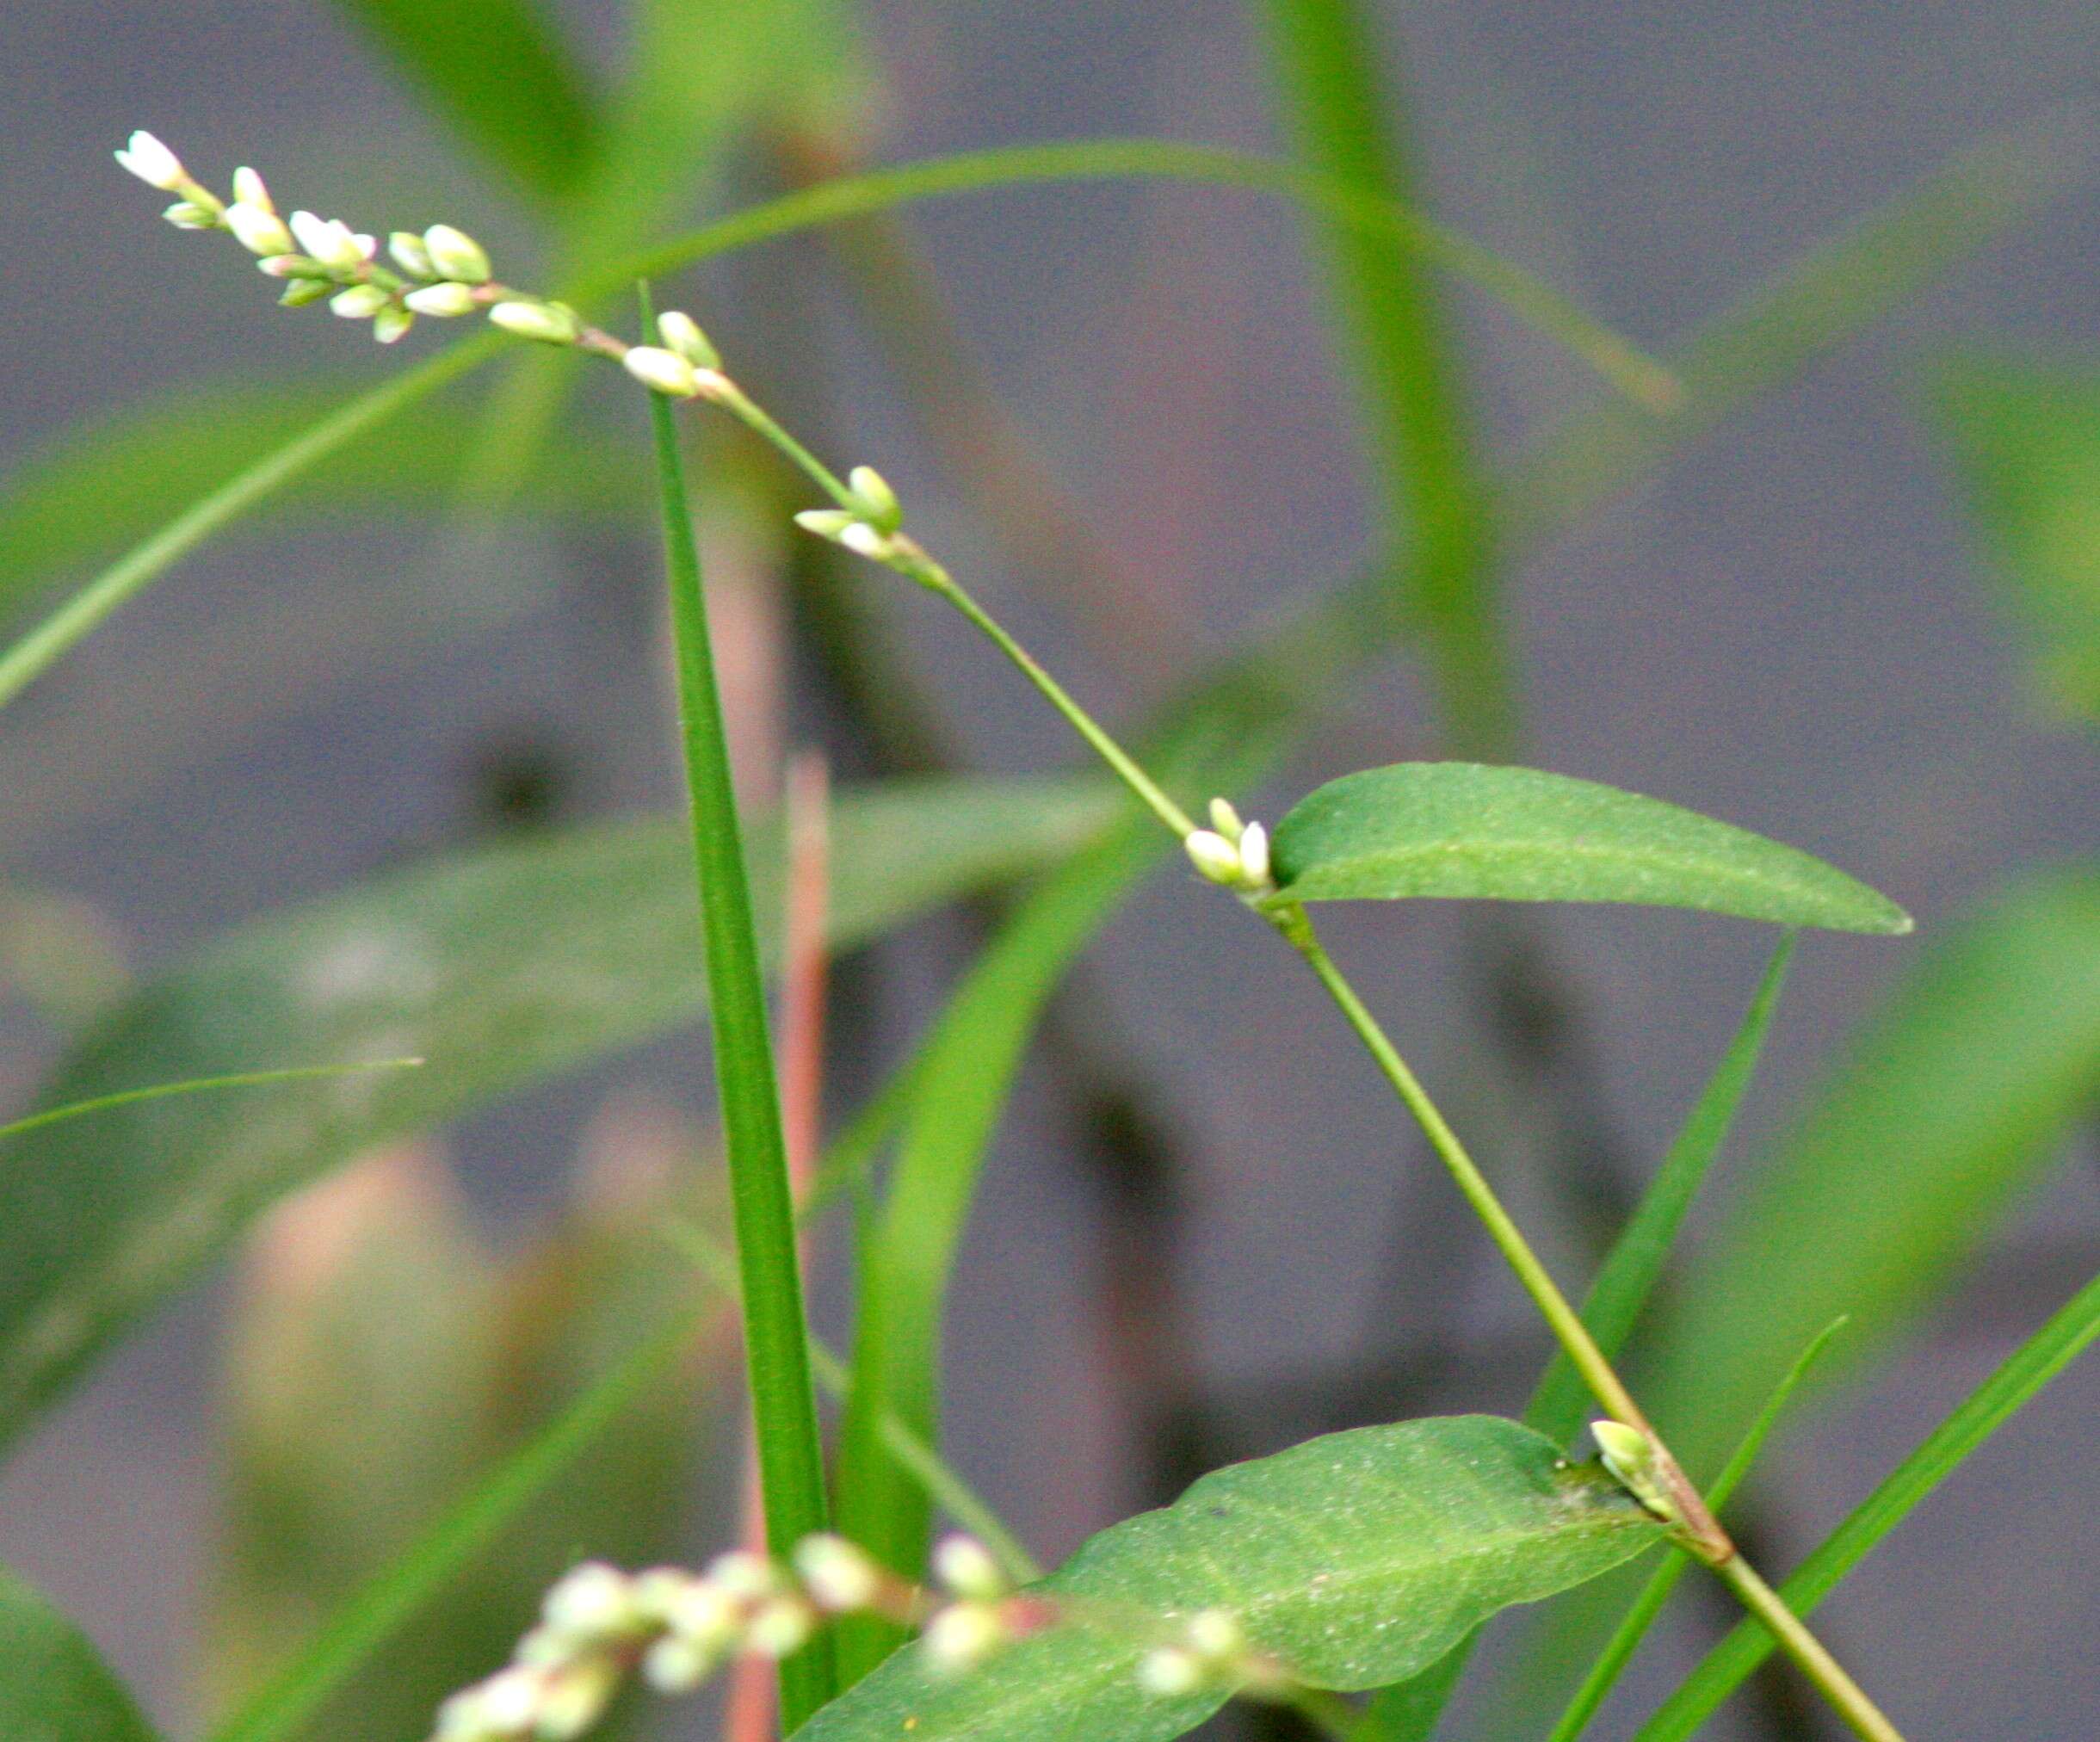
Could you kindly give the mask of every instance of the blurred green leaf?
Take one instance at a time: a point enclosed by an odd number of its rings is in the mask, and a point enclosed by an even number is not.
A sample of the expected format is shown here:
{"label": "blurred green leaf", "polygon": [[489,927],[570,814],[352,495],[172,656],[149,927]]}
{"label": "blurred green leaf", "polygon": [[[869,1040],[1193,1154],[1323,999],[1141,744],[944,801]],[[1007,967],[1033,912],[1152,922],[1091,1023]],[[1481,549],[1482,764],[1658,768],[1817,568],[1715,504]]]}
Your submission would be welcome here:
{"label": "blurred green leaf", "polygon": [[1980,528],[2010,611],[2025,633],[2034,689],[2045,708],[2060,716],[2100,720],[2100,374],[2091,369],[2052,370],[1975,359],[1948,368],[1932,400],[1951,442],[1963,493]]}
{"label": "blurred green leaf", "polygon": [[600,145],[601,128],[586,76],[553,20],[532,0],[336,0],[337,8],[373,40],[475,151],[528,194],[547,201],[572,195],[589,182]]}
{"label": "blurred green leaf", "polygon": [[[886,1444],[885,1423],[892,1418],[930,1445],[938,1442],[942,1316],[954,1262],[991,1142],[1044,1006],[1077,956],[1169,844],[1146,820],[1128,825],[1054,874],[1027,898],[973,966],[909,1066],[911,1097],[897,1158],[878,1218],[862,1243],[851,1393],[841,1434],[835,1479],[837,1529],[900,1572],[915,1578],[922,1569],[931,1526],[930,1497]],[[855,1680],[904,1638],[902,1630],[871,1620],[841,1630],[841,1665],[847,1681]]]}
{"label": "blurred green leaf", "polygon": [[1401,763],[1340,777],[1300,801],[1276,827],[1272,848],[1279,903],[1424,897],[1634,903],[1686,907],[1790,924],[1882,933],[1908,931],[1909,917],[1875,892],[1801,851],[1659,800],[1540,770],[1454,763]]}
{"label": "blurred green leaf", "polygon": [[36,1590],[0,1568],[0,1734],[12,1742],[158,1742],[157,1735],[128,1693],[80,1630]]}
{"label": "blurred green leaf", "polygon": [[1438,1657],[1487,1615],[1511,1604],[1536,1601],[1622,1563],[1660,1539],[1661,1529],[1595,1469],[1568,1467],[1549,1442],[1510,1421],[1473,1416],[1422,1420],[1321,1436],[1268,1458],[1229,1467],[1200,1479],[1172,1507],[1136,1517],[1097,1535],[1036,1591],[1062,1607],[1065,1618],[1001,1651],[967,1676],[939,1673],[917,1648],[898,1654],[825,1710],[801,1733],[807,1742],[932,1742],[986,1735],[1014,1742],[1114,1736],[1120,1742],[1160,1742],[1194,1728],[1225,1702],[1222,1692],[1168,1699],[1146,1692],[1134,1672],[1147,1648],[1176,1637],[1176,1619],[1212,1607],[1235,1614],[1253,1646],[1313,1687],[1349,1690],[1395,1680]]}
{"label": "blurred green leaf", "polygon": [[[1780,1588],[1780,1594],[1796,1614],[1807,1615],[1875,1545],[2023,1405],[2054,1378],[2100,1334],[2100,1277],[2090,1283],[1978,1388],[1821,1543]],[[1762,1628],[1745,1622],[1713,1651],[1634,1739],[1634,1742],[1678,1742],[1692,1734],[1773,1650],[1773,1640]],[[2067,1539],[2066,1554],[2079,1552]]]}
{"label": "blurred green leaf", "polygon": [[1654,1373],[1642,1386],[1643,1399],[1692,1468],[1711,1467],[1800,1347],[1835,1316],[1852,1318],[1842,1358],[1825,1362],[1819,1383],[1863,1359],[1933,1298],[2060,1146],[2068,1128],[2100,1092],[2100,871],[2074,867],[2033,879],[2010,890],[1964,924],[1947,930],[1851,1044],[1850,1057],[1762,1163],[1689,1276],[1677,1306],[1660,1321]]}
{"label": "blurred green leaf", "polygon": [[[69,572],[108,559],[204,494],[292,441],[344,401],[341,386],[305,384],[189,389],[75,429],[13,474],[0,501],[0,621],[9,621]],[[470,405],[443,400],[423,407],[415,418],[373,429],[343,448],[324,473],[290,480],[281,505],[328,516],[356,517],[375,511],[442,511],[450,502],[479,414]],[[522,509],[535,515],[625,518],[645,500],[635,446],[596,429],[565,431],[547,454]]]}
{"label": "blurred green leaf", "polygon": [[[15,1433],[124,1323],[186,1277],[266,1204],[351,1154],[426,1127],[701,1014],[700,946],[687,849],[676,823],[596,826],[553,841],[463,855],[244,928],[113,1010],[63,1058],[41,1103],[55,1107],[139,1087],[306,1059],[344,1060],[416,1049],[425,1068],[319,1078],[228,1096],[191,1095],[151,1100],[30,1133],[0,1152],[0,1439]],[[847,794],[837,807],[831,942],[843,949],[955,895],[1026,872],[1079,844],[1115,812],[1116,798],[1093,783],[922,781]],[[755,849],[768,936],[779,854]]]}

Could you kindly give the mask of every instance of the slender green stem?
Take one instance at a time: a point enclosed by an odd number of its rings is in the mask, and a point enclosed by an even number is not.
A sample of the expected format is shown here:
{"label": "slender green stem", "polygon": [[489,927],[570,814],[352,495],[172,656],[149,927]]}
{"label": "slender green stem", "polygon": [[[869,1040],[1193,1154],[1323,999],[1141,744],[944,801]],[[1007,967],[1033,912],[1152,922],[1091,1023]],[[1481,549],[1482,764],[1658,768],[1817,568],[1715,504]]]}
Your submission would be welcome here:
{"label": "slender green stem", "polygon": [[271,1086],[286,1083],[353,1075],[368,1072],[418,1068],[426,1061],[419,1058],[404,1058],[332,1065],[281,1068],[170,1082],[124,1090],[40,1111],[0,1126],[0,1141],[82,1116],[139,1103],[195,1093],[240,1088]]}
{"label": "slender green stem", "polygon": [[[669,599],[676,648],[683,756],[691,806],[695,860],[704,928],[713,1041],[741,1275],[748,1372],[769,1546],[783,1560],[803,1537],[827,1528],[823,1454],[813,1398],[788,1171],[741,834],[712,654],[701,570],[687,501],[682,455],[670,402],[652,395],[652,416],[661,483]],[[792,1732],[834,1695],[835,1679],[829,1635],[822,1635],[780,1666],[782,1726]]]}
{"label": "slender green stem", "polygon": [[1744,1605],[1767,1628],[1838,1714],[1864,1742],[1903,1742],[1902,1735],[1771,1586],[1738,1553],[1714,1569]]}

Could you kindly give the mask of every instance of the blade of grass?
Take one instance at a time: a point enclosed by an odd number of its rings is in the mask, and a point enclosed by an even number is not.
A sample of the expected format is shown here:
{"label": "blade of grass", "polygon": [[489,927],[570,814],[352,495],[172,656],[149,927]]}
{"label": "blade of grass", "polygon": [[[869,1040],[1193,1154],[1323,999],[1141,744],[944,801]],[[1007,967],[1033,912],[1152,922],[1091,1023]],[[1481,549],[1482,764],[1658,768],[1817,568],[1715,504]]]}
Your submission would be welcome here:
{"label": "blade of grass", "polygon": [[[1603,1348],[1614,1356],[1622,1350],[1667,1263],[1685,1216],[1727,1137],[1761,1057],[1794,947],[1794,934],[1788,931],[1776,948],[1741,1023],[1627,1226],[1615,1243],[1583,1306],[1583,1318]],[[1589,1402],[1578,1376],[1564,1356],[1556,1356],[1525,1412],[1528,1424],[1565,1444],[1580,1427]]]}
{"label": "blade of grass", "polygon": [[[1072,961],[1162,850],[1154,831],[1127,826],[1059,872],[1025,901],[974,963],[910,1066],[913,1092],[888,1190],[862,1251],[851,1388],[835,1470],[839,1529],[905,1577],[917,1577],[923,1563],[931,1520],[923,1497],[888,1452],[880,1423],[892,1414],[930,1444],[938,1441],[941,1319],[954,1258],[990,1144],[1045,1004]],[[841,1679],[850,1684],[897,1645],[902,1630],[871,1619],[840,1628]]]}
{"label": "blade of grass", "polygon": [[[2100,1335],[2100,1277],[2097,1277],[2020,1348],[1928,1436],[1809,1556],[1781,1588],[1780,1595],[1796,1615],[1807,1615],[1911,1510]],[[1716,1646],[1634,1738],[1634,1742],[1679,1742],[1689,1736],[1770,1654],[1775,1646],[1769,1633],[1745,1622]]]}
{"label": "blade of grass", "polygon": [[[1673,1553],[1656,1569],[1553,1731],[1547,1742],[1573,1742],[1586,1728],[1691,1563],[1688,1556]],[[1807,1346],[1780,1382],[1706,1493],[1709,1504],[1719,1510],[1748,1474],[1800,1384],[1846,1320],[1840,1318],[1825,1328]]]}
{"label": "blade of grass", "polygon": [[[1603,1263],[1581,1310],[1584,1321],[1607,1356],[1616,1359],[1663,1271],[1686,1214],[1726,1140],[1761,1055],[1794,948],[1794,934],[1788,931],[1774,951],[1747,1011],[1662,1164]],[[1380,1692],[1368,1709],[1363,1734],[1367,1742],[1423,1742],[1434,1733],[1470,1661],[1475,1640],[1469,1640],[1410,1682]],[[1590,1412],[1590,1395],[1565,1355],[1555,1355],[1524,1412],[1527,1424],[1564,1446],[1572,1439]]]}
{"label": "blade of grass", "polygon": [[664,1382],[703,1322],[697,1309],[670,1323],[576,1398],[565,1411],[477,1486],[385,1571],[365,1584],[291,1664],[208,1732],[208,1742],[287,1742],[375,1650],[442,1591],[602,1433],[623,1418],[650,1388]]}
{"label": "blade of grass", "polygon": [[290,1067],[181,1080],[108,1094],[41,1111],[0,1126],[0,1141],[53,1124],[109,1109],[175,1096],[238,1088],[266,1086],[353,1075],[366,1072],[419,1068],[425,1061],[419,1058],[403,1058],[312,1066]]}
{"label": "blade of grass", "polygon": [[571,195],[588,182],[602,132],[585,74],[553,20],[532,0],[454,0],[435,6],[423,0],[337,0],[337,9],[360,28],[421,91],[470,147],[524,191],[545,201]]}
{"label": "blade of grass", "polygon": [[[1420,620],[1451,753],[1489,761],[1506,758],[1518,733],[1519,707],[1498,609],[1495,522],[1461,377],[1461,354],[1438,301],[1437,288],[1420,256],[1374,245],[1368,234],[1328,220],[1324,226],[1330,295],[1340,315],[1367,431],[1374,488],[1382,503],[1389,537],[1411,540],[1411,559],[1392,577]],[[1378,22],[1353,0],[1263,0],[1272,63],[1300,156],[1324,176],[1409,209],[1417,205],[1417,180],[1399,86],[1381,78]]]}
{"label": "blade of grass", "polygon": [[[714,673],[701,576],[671,402],[653,393],[649,399],[661,492],[666,568],[677,671],[682,746],[692,814],[694,856],[701,905],[716,1077],[720,1099],[743,1288],[749,1387],[769,1544],[783,1560],[800,1540],[828,1527],[823,1452],[812,1387],[792,1199],[765,999],[738,810]],[[784,1730],[795,1730],[836,1691],[831,1640],[823,1634],[781,1665],[780,1711]],[[644,292],[644,331],[654,328]]]}

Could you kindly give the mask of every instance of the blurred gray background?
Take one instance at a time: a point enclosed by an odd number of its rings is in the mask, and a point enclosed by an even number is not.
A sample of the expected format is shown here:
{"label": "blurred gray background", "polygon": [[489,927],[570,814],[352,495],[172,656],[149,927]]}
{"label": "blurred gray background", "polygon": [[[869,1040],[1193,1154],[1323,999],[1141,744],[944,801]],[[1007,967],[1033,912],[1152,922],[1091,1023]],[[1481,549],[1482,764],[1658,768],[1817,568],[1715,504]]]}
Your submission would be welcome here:
{"label": "blurred gray background", "polygon": [[[1927,936],[2010,865],[2093,845],[2100,782],[2094,744],[2033,720],[1917,392],[1932,359],[1973,343],[2070,358],[2093,349],[2100,175],[2030,226],[1673,466],[1661,482],[1526,569],[1515,602],[1538,762],[1688,803],[1823,853],[1911,906]],[[238,919],[477,832],[493,768],[555,769],[565,817],[672,801],[647,530],[514,535],[486,575],[450,573],[415,526],[300,522],[242,534],[185,564],[0,720],[0,874],[77,891],[146,966]],[[843,300],[817,293],[856,457],[879,459],[995,603],[1107,708],[1129,710],[1277,605],[1346,575],[1367,531],[1350,419],[1289,215],[1234,193],[1154,186],[1025,192],[930,211],[917,220],[995,385],[1093,522],[1190,632],[1122,663],[998,559],[892,410]],[[2100,63],[2100,13],[2079,4],[1741,5],[1394,4],[1438,207],[1645,342],[1664,342],[1968,141],[2089,88]],[[374,378],[400,363],[322,312],[280,315],[225,249],[170,232],[107,153],[140,125],[213,173],[256,161],[284,200],[381,223],[411,195],[501,245],[513,222],[323,5],[17,0],[0,11],[1,467],[86,416],[259,368]],[[1199,1308],[1203,1377],[1251,1406],[1405,1331],[1376,1323],[1427,1162],[1309,986],[1170,875],[1122,918],[1089,971],[1170,1094],[1201,1164],[1183,1280]],[[2100,1364],[2061,1380],[1929,1502],[1828,1606],[1831,1638],[1868,1686],[1898,1690],[1921,1736],[2072,1738],[2100,1715],[2099,1585],[2084,1522],[2100,1504],[2091,1437]],[[191,1725],[192,1606],[205,1537],[217,1282],[130,1343],[0,1475],[0,1557],[54,1591],[177,1729]],[[951,1337],[956,1455],[1041,1549],[1056,1554],[1140,1498],[1089,1343],[1096,1206],[1044,1084],[1032,1075],[1000,1140],[967,1246]],[[868,31],[893,82],[876,149],[886,158],[1043,137],[1142,132],[1269,147],[1268,102],[1241,5],[986,2],[871,5]],[[1800,1553],[2088,1272],[2100,1242],[2100,1179],[2074,1154],[1910,1354],[1789,1439],[1773,1463],[1785,1554]],[[1665,914],[1568,912],[1545,927],[1595,1022],[1615,1118],[1640,1156],[1658,1154],[1746,998],[1768,941],[1757,929]],[[529,1225],[609,1088],[705,1106],[704,1070],[689,1036],[474,1121],[454,1147],[492,1227]],[[1337,916],[1337,949],[1463,1115],[1473,1037],[1447,986],[1458,931],[1450,914]],[[1915,946],[1815,937],[1805,943],[1744,1137],[1770,1129]],[[991,763],[1018,769],[1067,759],[1060,735],[1002,670],[928,610],[898,616]],[[1499,449],[1590,391],[1578,368],[1463,299],[1485,418]],[[1263,808],[1330,774],[1424,747],[1420,697],[1399,670],[1367,689]],[[862,1029],[907,1032],[959,961],[954,929],[930,924],[885,953]],[[706,277],[688,299],[729,337],[762,343],[769,300],[817,270],[793,247]],[[1518,1352],[1433,1399],[1440,1406],[1515,1407],[1534,1361],[1515,1291],[1479,1266],[1460,1313],[1476,1330],[1519,1334]],[[53,1045],[28,1010],[0,1004],[0,1106],[25,1098]],[[1621,1733],[1704,1637],[1696,1610],[1638,1665]],[[599,52],[617,53],[616,8],[563,8]]]}

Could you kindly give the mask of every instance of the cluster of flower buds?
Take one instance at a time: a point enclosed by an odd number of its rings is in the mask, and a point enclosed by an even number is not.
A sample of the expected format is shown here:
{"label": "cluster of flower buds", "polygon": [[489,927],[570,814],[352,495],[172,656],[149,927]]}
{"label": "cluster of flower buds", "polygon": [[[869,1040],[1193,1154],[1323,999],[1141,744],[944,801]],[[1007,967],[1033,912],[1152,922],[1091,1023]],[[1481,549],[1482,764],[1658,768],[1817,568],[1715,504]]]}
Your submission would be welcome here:
{"label": "cluster of flower buds", "polygon": [[596,1721],[633,1671],[658,1692],[678,1695],[696,1688],[735,1653],[782,1659],[802,1647],[820,1622],[819,1609],[797,1582],[762,1555],[738,1552],[720,1556],[701,1574],[665,1567],[630,1574],[602,1563],[585,1563],[562,1578],[545,1597],[540,1623],[520,1641],[510,1666],[448,1700],[438,1715],[435,1742],[571,1742]]}
{"label": "cluster of flower buds", "polygon": [[1180,1697],[1209,1690],[1245,1691],[1258,1689],[1269,1677],[1266,1663],[1251,1649],[1238,1618],[1226,1610],[1212,1609],[1189,1615],[1176,1639],[1151,1648],[1138,1663],[1138,1680],[1147,1691],[1163,1697]]}
{"label": "cluster of flower buds", "polygon": [[1607,1418],[1592,1422],[1591,1430],[1605,1468],[1653,1516],[1674,1525],[1683,1523],[1682,1512],[1670,1492],[1656,1444],[1649,1434],[1617,1420]]}
{"label": "cluster of flower buds", "polygon": [[[178,228],[226,231],[252,255],[264,275],[287,282],[281,303],[296,307],[326,300],[334,313],[347,318],[372,320],[374,338],[389,344],[406,334],[417,315],[454,318],[488,306],[493,319],[507,309],[559,310],[561,306],[515,300],[492,283],[488,256],[473,239],[451,225],[435,225],[423,232],[396,232],[388,238],[388,251],[399,271],[379,264],[377,238],[304,210],[281,218],[262,176],[250,167],[234,172],[232,201],[224,201],[194,179],[170,149],[151,133],[138,131],[114,157],[121,166],[149,184],[182,196],[164,215]],[[570,338],[582,328],[565,310],[572,324]]]}
{"label": "cluster of flower buds", "polygon": [[655,392],[674,398],[721,398],[731,391],[731,384],[722,374],[720,355],[702,329],[685,312],[670,309],[657,318],[658,344],[628,346],[620,359],[630,375]]}
{"label": "cluster of flower buds", "polygon": [[1214,798],[1209,807],[1213,828],[1192,831],[1184,839],[1183,847],[1195,869],[1208,880],[1251,896],[1269,893],[1275,886],[1271,871],[1267,831],[1260,823],[1244,824],[1233,806],[1223,798]]}
{"label": "cluster of flower buds", "polygon": [[801,511],[794,517],[801,528],[871,560],[889,562],[908,549],[908,542],[900,537],[904,517],[901,503],[888,482],[870,466],[853,466],[846,480],[852,503],[848,507]]}

